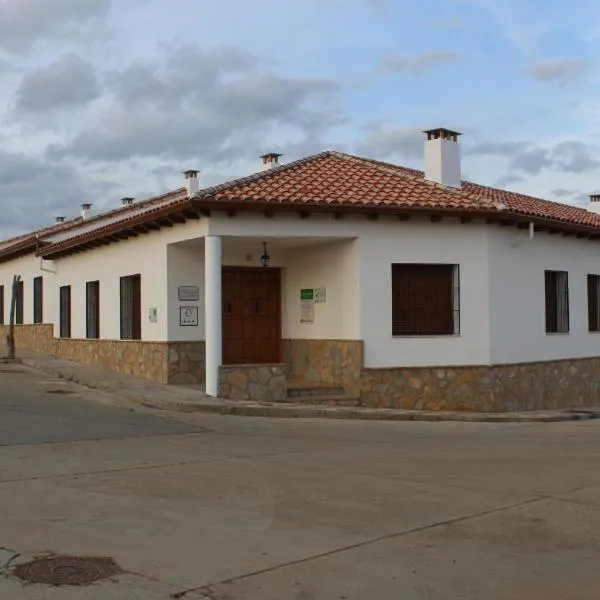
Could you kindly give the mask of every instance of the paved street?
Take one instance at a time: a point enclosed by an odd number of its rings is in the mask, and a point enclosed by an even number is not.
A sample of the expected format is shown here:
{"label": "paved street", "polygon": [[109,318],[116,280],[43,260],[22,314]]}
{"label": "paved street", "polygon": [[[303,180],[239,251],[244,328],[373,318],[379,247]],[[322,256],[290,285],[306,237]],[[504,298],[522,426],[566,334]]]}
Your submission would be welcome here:
{"label": "paved street", "polygon": [[[597,600],[600,596],[600,421],[525,424],[431,423],[312,420],[276,420],[157,412],[13,364],[0,364],[0,566],[9,564],[0,580],[0,600],[186,599],[237,600],[482,600]],[[11,566],[48,553],[113,557],[124,572],[113,579],[81,588],[57,588],[22,584],[11,575]]]}

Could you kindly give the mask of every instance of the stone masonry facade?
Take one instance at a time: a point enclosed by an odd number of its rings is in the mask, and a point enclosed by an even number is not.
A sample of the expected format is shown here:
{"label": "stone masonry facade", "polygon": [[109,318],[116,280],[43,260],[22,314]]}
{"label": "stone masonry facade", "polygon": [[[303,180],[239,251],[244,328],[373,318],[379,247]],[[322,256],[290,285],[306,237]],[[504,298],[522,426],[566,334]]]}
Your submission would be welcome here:
{"label": "stone masonry facade", "polygon": [[[53,338],[53,325],[15,325],[15,345],[17,349],[29,350],[59,357],[108,370],[162,383],[189,384],[203,386],[205,381],[205,342],[155,342],[120,340],[66,339]],[[0,338],[5,341],[9,326],[0,326]]]}
{"label": "stone masonry facade", "polygon": [[268,365],[241,365],[221,367],[219,375],[219,397],[235,400],[269,401],[271,402],[284,401],[287,396],[287,384],[286,369],[284,364],[272,364]]}
{"label": "stone masonry facade", "polygon": [[284,360],[287,366],[288,377],[293,380],[308,382],[312,384],[335,384],[343,386],[346,394],[352,398],[359,398],[361,391],[361,376],[363,365],[363,342],[355,340],[321,340],[289,339],[284,341]]}
{"label": "stone masonry facade", "polygon": [[[507,365],[460,367],[374,369],[363,367],[363,344],[359,341],[327,340],[285,340],[284,345],[285,363],[272,365],[246,365],[221,368],[220,391],[223,398],[263,401],[283,401],[287,395],[287,381],[293,379],[312,383],[341,384],[349,397],[358,398],[362,406],[387,408],[499,412],[572,408],[600,405],[600,357]],[[205,386],[205,342],[156,342],[105,340],[58,339],[53,337],[53,325],[15,325],[15,348],[35,351],[162,383]],[[8,326],[0,326],[0,335],[3,342],[8,332]]]}
{"label": "stone masonry facade", "polygon": [[469,367],[390,369],[364,369],[361,381],[361,404],[371,407],[434,410],[501,412],[571,408],[600,405],[600,357],[593,358],[517,364]]}

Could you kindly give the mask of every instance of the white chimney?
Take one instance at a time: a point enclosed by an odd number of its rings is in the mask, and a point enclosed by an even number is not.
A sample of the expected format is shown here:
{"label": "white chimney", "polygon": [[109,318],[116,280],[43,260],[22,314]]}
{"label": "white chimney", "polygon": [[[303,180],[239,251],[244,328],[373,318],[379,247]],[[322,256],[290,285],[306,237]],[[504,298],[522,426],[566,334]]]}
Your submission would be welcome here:
{"label": "white chimney", "polygon": [[264,171],[269,170],[275,168],[279,166],[279,158],[283,155],[276,153],[268,153],[261,156],[262,162],[262,170]]}
{"label": "white chimney", "polygon": [[188,196],[190,196],[199,190],[199,170],[187,170],[183,172],[185,180],[185,185],[187,192]]}
{"label": "white chimney", "polygon": [[66,218],[63,216],[59,216],[55,217],[55,222],[57,223],[61,223],[65,222]]}
{"label": "white chimney", "polygon": [[91,215],[91,211],[92,205],[91,203],[85,203],[81,205],[81,216],[83,220],[84,220],[88,219]]}
{"label": "white chimney", "polygon": [[439,184],[446,187],[461,188],[461,172],[460,145],[458,142],[458,137],[460,133],[442,128],[423,131],[427,137],[425,144],[425,179]]}
{"label": "white chimney", "polygon": [[598,214],[600,214],[600,194],[593,194],[589,196],[588,211]]}

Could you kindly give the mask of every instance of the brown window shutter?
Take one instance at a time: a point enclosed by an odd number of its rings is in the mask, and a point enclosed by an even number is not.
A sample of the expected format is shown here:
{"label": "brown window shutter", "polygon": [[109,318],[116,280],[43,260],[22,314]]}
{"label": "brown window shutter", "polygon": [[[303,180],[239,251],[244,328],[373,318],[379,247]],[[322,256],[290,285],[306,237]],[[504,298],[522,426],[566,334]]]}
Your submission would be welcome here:
{"label": "brown window shutter", "polygon": [[452,265],[394,264],[392,268],[392,308],[393,316],[392,331],[393,335],[452,335],[455,331],[454,319],[455,309],[453,301],[453,273],[456,266]]}

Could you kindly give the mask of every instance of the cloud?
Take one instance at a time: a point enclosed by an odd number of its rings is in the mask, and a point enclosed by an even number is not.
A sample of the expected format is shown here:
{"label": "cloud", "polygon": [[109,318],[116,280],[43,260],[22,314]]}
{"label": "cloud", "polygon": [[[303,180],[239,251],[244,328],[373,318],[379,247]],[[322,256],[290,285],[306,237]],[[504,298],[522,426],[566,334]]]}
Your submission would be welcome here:
{"label": "cloud", "polygon": [[526,67],[525,72],[534,79],[541,82],[556,82],[562,84],[570,83],[579,79],[584,75],[588,67],[584,61],[576,59],[558,58],[552,59],[543,59],[532,63]]}
{"label": "cloud", "polygon": [[12,232],[28,230],[34,227],[41,227],[51,224],[54,216],[77,216],[80,203],[88,201],[92,202],[97,201],[96,195],[103,187],[81,180],[73,167],[62,164],[50,164],[39,158],[0,150],[0,198],[8,200],[3,203],[0,237],[5,237]]}
{"label": "cloud", "polygon": [[51,147],[48,154],[55,159],[74,157],[89,161],[120,161],[136,157],[155,157],[171,159],[188,159],[193,156],[195,161],[219,160],[232,161],[275,139],[279,144],[317,139],[334,126],[343,122],[335,103],[341,88],[336,82],[326,79],[286,77],[262,70],[255,56],[234,48],[203,50],[188,46],[172,51],[157,62],[139,62],[109,75],[107,84],[112,95],[112,103],[89,128],[78,133],[67,143]]}
{"label": "cloud", "polygon": [[61,36],[73,28],[97,17],[106,16],[112,0],[0,0],[0,49],[10,52],[20,53],[29,51],[36,42],[46,39]]}
{"label": "cloud", "polygon": [[450,52],[431,51],[411,56],[384,60],[380,66],[380,71],[385,74],[391,74],[403,72],[409,72],[420,73],[429,69],[446,64],[452,64],[457,62],[463,58],[459,53]]}
{"label": "cloud", "polygon": [[494,187],[504,188],[508,186],[513,183],[517,183],[523,181],[523,177],[513,174],[505,174],[497,179],[494,185]]}
{"label": "cloud", "polygon": [[423,157],[423,149],[424,139],[422,133],[412,128],[408,128],[390,124],[385,122],[370,124],[364,128],[365,134],[363,140],[356,145],[356,152],[361,155],[378,159],[389,159],[393,157],[407,159],[417,159]]}
{"label": "cloud", "polygon": [[464,151],[464,155],[474,155],[478,154],[493,155],[509,156],[521,153],[527,148],[528,144],[524,142],[500,141],[484,141],[468,147]]}
{"label": "cloud", "polygon": [[24,111],[45,111],[72,107],[86,104],[99,97],[100,91],[93,66],[75,54],[67,54],[55,62],[47,66],[39,68],[25,75],[17,92],[17,109]]}
{"label": "cloud", "polygon": [[509,158],[509,168],[537,176],[545,168],[568,173],[580,174],[600,167],[600,161],[593,156],[593,150],[590,146],[575,140],[567,140],[559,142],[548,148],[531,146],[528,142],[516,141],[498,141],[484,141],[467,148],[464,153],[468,155],[482,154],[504,156]]}

